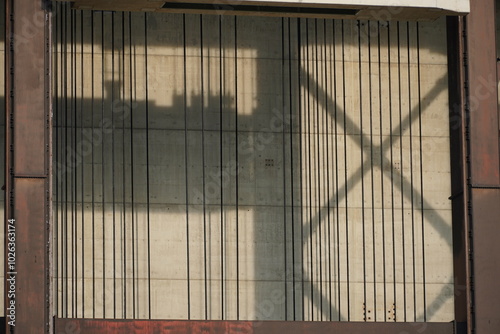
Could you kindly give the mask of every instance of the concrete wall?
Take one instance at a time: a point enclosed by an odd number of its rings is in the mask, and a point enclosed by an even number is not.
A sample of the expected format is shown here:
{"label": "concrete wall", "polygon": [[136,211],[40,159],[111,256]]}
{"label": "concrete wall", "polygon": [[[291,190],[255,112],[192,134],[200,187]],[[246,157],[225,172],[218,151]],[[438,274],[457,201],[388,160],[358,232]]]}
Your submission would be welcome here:
{"label": "concrete wall", "polygon": [[55,55],[57,84],[54,199],[57,230],[58,292],[57,300],[59,316],[109,318],[131,317],[169,319],[219,319],[395,321],[453,321],[453,288],[452,267],[446,47],[444,19],[429,23],[389,23],[319,20],[296,19],[204,16],[163,14],[95,13],[93,29],[89,12],[74,12],[73,21],[59,12],[55,29],[59,40]]}

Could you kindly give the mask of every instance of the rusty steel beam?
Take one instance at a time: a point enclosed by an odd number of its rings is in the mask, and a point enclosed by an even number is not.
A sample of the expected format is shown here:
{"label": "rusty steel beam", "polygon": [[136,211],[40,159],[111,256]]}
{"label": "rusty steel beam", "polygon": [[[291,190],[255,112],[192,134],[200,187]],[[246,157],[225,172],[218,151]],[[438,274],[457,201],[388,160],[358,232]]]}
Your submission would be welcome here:
{"label": "rusty steel beam", "polygon": [[467,182],[468,196],[467,215],[470,220],[470,234],[468,251],[471,255],[471,272],[470,285],[472,309],[470,310],[472,323],[469,327],[470,333],[500,333],[500,290],[496,287],[500,273],[500,244],[497,239],[500,234],[500,156],[497,75],[496,53],[495,0],[471,0],[471,13],[466,19],[466,49],[467,53],[465,73],[467,77],[464,87],[468,100],[466,104],[468,112],[467,125],[464,132],[468,141],[467,154]]}
{"label": "rusty steel beam", "polygon": [[469,104],[470,112],[469,122],[470,130],[470,157],[471,161],[470,168],[471,181],[474,185],[487,187],[494,186],[500,186],[500,168],[498,130],[498,119],[497,80],[496,53],[495,0],[476,0],[471,2],[471,12],[466,19],[467,28]]}
{"label": "rusty steel beam", "polygon": [[123,334],[130,333],[141,334],[152,333],[193,334],[197,333],[218,334],[236,333],[245,334],[273,334],[280,333],[293,334],[328,333],[371,334],[369,333],[399,334],[403,333],[410,334],[454,334],[454,323],[393,323],[343,322],[313,322],[257,321],[190,321],[168,320],[113,320],[107,319],[101,320],[79,319],[55,319],[55,333],[74,333],[111,334],[118,333]]}
{"label": "rusty steel beam", "polygon": [[468,306],[471,302],[469,285],[470,270],[469,263],[468,242],[469,228],[466,211],[467,195],[466,165],[465,154],[466,150],[464,104],[464,72],[463,68],[464,60],[464,20],[460,17],[447,17],[448,66],[448,71],[450,132],[451,174],[451,198],[452,204],[454,271],[455,308],[455,320],[457,324],[457,334],[467,333],[467,326],[471,324],[471,312]]}
{"label": "rusty steel beam", "polygon": [[5,287],[5,295],[6,333],[49,333],[51,320],[50,300],[49,233],[51,190],[51,81],[50,76],[51,50],[50,13],[47,7],[48,2],[40,0],[6,0],[6,40],[5,75],[6,89],[5,93],[6,109],[6,169],[5,182],[6,192],[5,221],[10,221],[6,226],[6,255],[5,273],[7,280]]}

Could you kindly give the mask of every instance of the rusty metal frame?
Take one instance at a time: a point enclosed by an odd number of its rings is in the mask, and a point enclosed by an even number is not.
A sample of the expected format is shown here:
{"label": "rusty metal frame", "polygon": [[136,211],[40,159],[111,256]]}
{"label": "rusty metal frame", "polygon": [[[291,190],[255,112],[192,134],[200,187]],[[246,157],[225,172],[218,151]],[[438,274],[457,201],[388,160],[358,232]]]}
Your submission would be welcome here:
{"label": "rusty metal frame", "polygon": [[349,322],[297,322],[275,321],[214,321],[138,320],[101,320],[79,319],[57,319],[55,326],[56,333],[90,333],[94,334],[117,333],[134,333],[138,334],[155,333],[170,333],[180,334],[199,333],[222,334],[230,333],[253,334],[272,334],[281,333],[294,334],[317,333],[342,333],[357,334],[374,333],[397,334],[405,333],[410,334],[424,333],[429,334],[454,334],[454,323],[397,323]]}
{"label": "rusty metal frame", "polygon": [[[56,319],[54,328],[57,333],[70,330],[86,333],[142,333],[159,332],[184,333],[199,332],[220,333],[235,332],[261,334],[280,332],[299,333],[334,331],[349,333],[459,333],[500,333],[500,290],[494,288],[500,274],[500,244],[497,240],[500,212],[500,151],[497,88],[489,85],[492,74],[496,85],[498,81],[495,41],[495,5],[493,0],[476,0],[471,2],[471,14],[466,18],[448,18],[451,113],[459,118],[458,126],[451,121],[453,205],[455,272],[455,309],[457,326],[451,323],[411,323],[269,322],[113,320]],[[51,332],[50,249],[51,158],[50,25],[50,12],[44,7],[45,1],[6,0],[6,145],[5,155],[6,219],[16,219],[16,312],[16,328],[6,325],[7,333],[16,333]],[[6,310],[10,302],[8,298],[9,284],[5,286]],[[36,19],[43,17],[43,26],[36,30]],[[10,277],[11,270],[6,266],[6,278]]]}
{"label": "rusty metal frame", "polygon": [[272,333],[286,331],[293,333],[301,333],[335,331],[350,333],[368,333],[372,332],[397,333],[440,333],[453,332],[453,324],[417,323],[384,323],[326,322],[319,323],[299,322],[276,322],[270,321],[262,322],[251,322],[243,321],[239,322],[209,321],[143,320],[125,320],[107,319],[103,320],[65,319],[56,319],[56,332],[68,332],[72,331],[88,333],[100,333],[143,332],[204,332],[206,328],[211,332],[218,333],[234,332],[265,333]]}
{"label": "rusty metal frame", "polygon": [[5,271],[6,280],[5,289],[6,333],[48,333],[52,330],[51,317],[50,265],[49,260],[50,252],[51,176],[51,48],[50,15],[47,1],[6,0],[6,26],[5,87],[6,114],[5,185],[6,195],[5,218],[5,252],[6,256]]}
{"label": "rusty metal frame", "polygon": [[450,122],[452,177],[452,193],[454,249],[455,296],[455,313],[458,333],[500,333],[500,291],[495,288],[500,272],[500,245],[497,240],[500,229],[498,218],[500,214],[500,134],[497,85],[499,80],[496,49],[495,0],[476,0],[471,2],[471,12],[466,18],[448,18],[448,39],[450,98]]}
{"label": "rusty metal frame", "polygon": [[471,13],[465,20],[467,37],[467,55],[465,73],[467,77],[465,88],[467,99],[466,107],[467,117],[465,133],[468,145],[467,149],[468,209],[467,215],[469,219],[470,228],[469,251],[471,259],[470,268],[471,314],[469,328],[470,332],[485,333],[500,333],[500,290],[496,288],[500,271],[500,243],[498,242],[500,209],[500,158],[497,75],[496,54],[495,0],[476,0],[471,2]]}
{"label": "rusty metal frame", "polygon": [[455,309],[455,320],[457,324],[457,333],[467,333],[467,324],[471,324],[471,314],[467,305],[470,303],[470,284],[469,279],[470,275],[468,245],[469,226],[466,218],[467,188],[467,180],[465,174],[466,165],[465,156],[466,149],[465,134],[464,96],[463,85],[465,79],[463,67],[465,57],[464,50],[464,19],[459,17],[447,17],[447,23],[449,100],[450,108],[450,150],[452,195],[450,199],[452,204],[454,271]]}

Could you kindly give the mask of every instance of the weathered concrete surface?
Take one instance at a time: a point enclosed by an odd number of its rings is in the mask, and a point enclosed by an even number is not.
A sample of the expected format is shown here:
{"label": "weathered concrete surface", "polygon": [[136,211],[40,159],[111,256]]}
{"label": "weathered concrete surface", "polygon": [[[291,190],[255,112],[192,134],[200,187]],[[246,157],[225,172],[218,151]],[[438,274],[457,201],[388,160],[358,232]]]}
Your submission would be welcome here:
{"label": "weathered concrete surface", "polygon": [[[185,320],[188,316],[188,275],[191,319],[237,319],[237,301],[241,320],[316,320],[395,321],[444,321],[453,321],[449,138],[445,22],[419,23],[420,49],[417,49],[417,24],[357,25],[356,21],[300,20],[300,27],[297,19],[233,17],[187,15],[184,33],[182,14],[147,14],[148,40],[145,48],[144,14],[132,14],[132,53],[129,47],[129,14],[95,13],[93,31],[89,12],[75,12],[75,36],[80,36],[80,14],[84,20],[84,43],[77,42],[75,59],[58,49],[58,173],[54,190],[59,206],[56,217],[59,228],[58,306],[60,316],[108,318],[133,317],[135,299],[135,317],[147,318],[150,295],[152,318]],[[64,78],[71,78],[72,67],[76,74],[76,106],[71,105],[73,89],[64,90]],[[148,207],[149,211],[151,267],[148,275]],[[125,53],[122,52],[122,16],[125,20]],[[111,33],[113,16],[115,21],[114,54]],[[146,134],[146,108],[150,117]],[[89,39],[94,35],[94,55]],[[73,131],[73,113],[78,124]],[[145,180],[149,172],[149,194]],[[71,308],[76,296],[77,310]],[[219,21],[223,38],[219,41]],[[151,296],[147,287],[151,278]]]}

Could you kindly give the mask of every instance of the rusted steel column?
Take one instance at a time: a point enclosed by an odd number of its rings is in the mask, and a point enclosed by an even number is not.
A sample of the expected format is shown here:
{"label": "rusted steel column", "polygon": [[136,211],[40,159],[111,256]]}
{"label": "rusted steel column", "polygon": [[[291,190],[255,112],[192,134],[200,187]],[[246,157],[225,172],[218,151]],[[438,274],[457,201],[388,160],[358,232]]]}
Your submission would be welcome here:
{"label": "rusted steel column", "polygon": [[468,120],[465,132],[468,143],[468,214],[471,232],[469,252],[471,257],[472,326],[477,334],[500,333],[500,289],[498,289],[498,280],[500,276],[500,243],[498,239],[500,232],[500,170],[498,105],[495,25],[495,0],[473,0],[471,4],[471,12],[466,19],[467,49],[466,74],[469,78],[465,82],[465,90],[468,97]]}
{"label": "rusted steel column", "polygon": [[471,303],[469,275],[470,276],[468,245],[469,228],[466,209],[467,205],[467,194],[466,163],[465,158],[466,152],[465,129],[466,123],[464,103],[464,29],[464,19],[460,17],[447,17],[447,23],[449,100],[450,110],[450,139],[452,191],[451,201],[452,205],[453,237],[454,271],[455,299],[455,311],[456,333],[460,334],[467,333],[467,326],[471,324],[471,314],[469,306]]}
{"label": "rusted steel column", "polygon": [[40,0],[6,0],[6,90],[5,94],[6,106],[6,205],[5,209],[6,221],[6,262],[5,306],[7,333],[48,333],[50,329],[50,301],[49,236],[51,180],[51,95],[50,64],[51,60],[50,15],[47,2]]}

